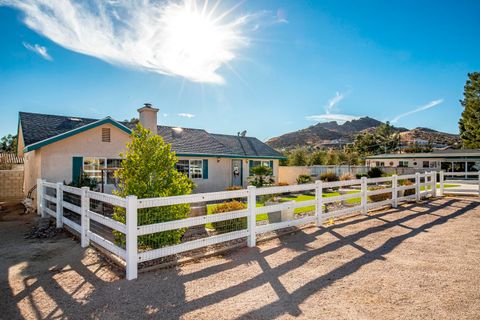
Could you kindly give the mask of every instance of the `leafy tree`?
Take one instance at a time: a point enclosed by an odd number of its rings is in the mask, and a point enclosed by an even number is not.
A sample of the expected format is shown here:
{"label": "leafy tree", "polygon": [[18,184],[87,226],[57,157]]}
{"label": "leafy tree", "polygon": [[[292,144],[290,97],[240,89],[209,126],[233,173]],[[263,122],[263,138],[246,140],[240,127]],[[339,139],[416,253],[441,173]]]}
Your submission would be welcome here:
{"label": "leafy tree", "polygon": [[139,119],[134,117],[134,118],[129,119],[131,120],[125,119],[123,122],[128,126],[137,126],[135,125],[139,124]]}
{"label": "leafy tree", "polygon": [[290,154],[288,164],[291,166],[306,166],[308,163],[308,158],[306,150],[302,148],[301,148],[293,150]]}
{"label": "leafy tree", "polygon": [[460,101],[462,106],[464,107],[464,110],[459,121],[460,136],[463,142],[464,147],[469,148],[480,148],[480,72],[468,73],[468,77],[464,89],[464,99]]}
{"label": "leafy tree", "polygon": [[0,151],[9,152],[16,152],[17,148],[17,135],[13,135],[9,134],[7,135],[6,135],[0,139]]}
{"label": "leafy tree", "polygon": [[374,132],[367,132],[357,135],[355,139],[354,144],[356,151],[361,155],[370,155],[374,154],[387,153],[398,150],[400,138],[399,132],[388,122],[385,123],[376,128]]}
{"label": "leafy tree", "polygon": [[[119,179],[118,188],[115,194],[122,197],[130,195],[135,195],[140,198],[163,197],[190,194],[193,184],[187,176],[177,171],[175,167],[177,160],[175,153],[171,151],[171,146],[163,141],[162,137],[152,133],[138,124],[131,134],[131,141],[127,145],[126,153],[122,154],[122,168],[115,172],[115,177]],[[157,223],[186,218],[189,213],[190,209],[188,204],[175,205],[142,209],[138,209],[138,224],[143,225]],[[186,229],[178,229],[138,237],[138,243],[140,247],[152,249],[179,243]],[[125,210],[117,207],[113,218],[125,224]],[[116,241],[121,243],[125,241],[124,234],[115,233]]]}
{"label": "leafy tree", "polygon": [[315,152],[311,154],[309,162],[310,165],[325,165],[327,162],[327,152],[325,151],[315,151]]}

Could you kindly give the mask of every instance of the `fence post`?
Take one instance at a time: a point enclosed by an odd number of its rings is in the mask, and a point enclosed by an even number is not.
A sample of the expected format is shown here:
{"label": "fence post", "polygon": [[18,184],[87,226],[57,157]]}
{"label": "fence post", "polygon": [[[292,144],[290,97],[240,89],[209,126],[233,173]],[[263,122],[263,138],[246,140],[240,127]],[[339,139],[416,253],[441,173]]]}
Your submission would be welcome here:
{"label": "fence post", "polygon": [[367,179],[366,177],[362,177],[361,180],[361,193],[362,195],[361,200],[362,212],[363,214],[367,214],[368,210],[367,209]]}
{"label": "fence post", "polygon": [[397,208],[398,204],[398,189],[397,191],[398,183],[398,177],[396,174],[392,176],[392,206],[393,208]]}
{"label": "fence post", "polygon": [[90,226],[90,221],[87,212],[90,208],[90,200],[87,195],[88,190],[90,189],[87,187],[82,187],[81,190],[81,245],[83,248],[88,247],[90,242],[88,237],[88,233]]}
{"label": "fence post", "polygon": [[37,214],[42,216],[43,217],[44,217],[43,206],[43,182],[41,178],[37,179]]}
{"label": "fence post", "polygon": [[440,186],[439,196],[444,196],[444,172],[443,170],[439,172],[439,176],[440,182],[439,180]]}
{"label": "fence post", "polygon": [[248,247],[254,247],[256,244],[256,230],[255,232],[256,224],[256,187],[254,186],[248,186],[247,191],[248,189],[248,207],[247,207],[249,212],[248,223],[248,230],[249,234],[247,239],[247,243]]}
{"label": "fence post", "polygon": [[132,280],[137,278],[138,274],[138,249],[137,228],[138,224],[137,209],[138,202],[137,197],[131,195],[126,197],[126,276],[127,280]]}
{"label": "fence post", "polygon": [[56,182],[56,227],[59,228],[63,228],[63,187],[62,189],[63,183],[58,182],[57,184]]}
{"label": "fence post", "polygon": [[437,175],[436,171],[432,171],[431,174],[432,172],[432,197],[436,197],[437,195],[437,190],[436,186],[437,182]]}
{"label": "fence post", "polygon": [[415,189],[416,201],[417,203],[420,202],[420,174],[421,173],[417,172],[415,174]]}
{"label": "fence post", "polygon": [[321,180],[317,180],[316,182],[315,180],[315,186],[316,212],[316,223],[317,227],[321,227],[323,222],[323,216],[322,218],[323,212],[323,197],[322,199],[323,191],[323,183]]}

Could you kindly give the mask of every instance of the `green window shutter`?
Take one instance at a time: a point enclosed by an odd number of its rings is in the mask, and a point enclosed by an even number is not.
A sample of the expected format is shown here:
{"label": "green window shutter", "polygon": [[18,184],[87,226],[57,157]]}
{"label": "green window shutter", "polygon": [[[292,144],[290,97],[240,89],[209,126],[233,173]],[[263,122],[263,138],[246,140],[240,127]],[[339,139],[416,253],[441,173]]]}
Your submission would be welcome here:
{"label": "green window shutter", "polygon": [[80,178],[83,166],[83,157],[73,157],[72,162],[72,182],[74,183],[78,183]]}
{"label": "green window shutter", "polygon": [[252,175],[252,172],[251,171],[254,165],[254,161],[253,160],[249,160],[249,175]]}
{"label": "green window shutter", "polygon": [[274,164],[272,163],[274,163],[272,159],[270,162],[269,160],[269,165],[273,172],[273,168]]}
{"label": "green window shutter", "polygon": [[208,159],[203,159],[203,179],[208,179]]}

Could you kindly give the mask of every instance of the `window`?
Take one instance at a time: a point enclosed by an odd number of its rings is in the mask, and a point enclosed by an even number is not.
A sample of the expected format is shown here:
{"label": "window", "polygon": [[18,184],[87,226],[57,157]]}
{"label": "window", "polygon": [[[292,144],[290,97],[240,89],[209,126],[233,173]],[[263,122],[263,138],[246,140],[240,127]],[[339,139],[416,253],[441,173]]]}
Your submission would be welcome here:
{"label": "window", "polygon": [[376,165],[374,166],[379,167],[384,167],[385,165],[385,163],[380,161],[376,161]]}
{"label": "window", "polygon": [[179,160],[176,165],[176,169],[180,172],[186,174],[189,178],[194,179],[203,179],[204,175],[203,168],[203,160]]}
{"label": "window", "polygon": [[249,169],[250,171],[250,176],[251,174],[252,176],[251,169],[258,166],[263,166],[270,167],[270,161],[260,160],[251,160]]}
{"label": "window", "polygon": [[423,161],[423,168],[429,168],[430,166],[430,162],[428,161]]}
{"label": "window", "polygon": [[110,132],[110,128],[102,128],[102,142],[109,142],[111,141]]}
{"label": "window", "polygon": [[408,167],[408,161],[399,161],[399,163],[398,167]]}
{"label": "window", "polygon": [[105,176],[104,175],[104,180],[108,184],[115,184],[116,182],[114,177],[113,170],[111,171],[103,170],[108,168],[109,169],[120,168],[122,159],[111,159],[96,157],[85,157],[83,160],[83,173],[90,178],[95,179],[99,183],[102,181],[102,169]]}

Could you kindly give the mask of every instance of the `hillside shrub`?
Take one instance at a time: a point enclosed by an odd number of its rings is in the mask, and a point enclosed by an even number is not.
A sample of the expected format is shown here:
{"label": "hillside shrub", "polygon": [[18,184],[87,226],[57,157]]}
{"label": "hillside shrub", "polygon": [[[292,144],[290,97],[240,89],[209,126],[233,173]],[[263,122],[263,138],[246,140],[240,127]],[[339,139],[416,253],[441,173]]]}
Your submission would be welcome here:
{"label": "hillside shrub", "polygon": [[[165,143],[162,137],[152,133],[138,124],[131,134],[131,141],[127,144],[125,153],[120,155],[123,159],[120,169],[114,173],[119,182],[114,194],[123,197],[130,195],[135,195],[139,198],[151,198],[190,194],[193,184],[186,175],[177,171],[175,166],[178,160],[171,148],[170,144]],[[145,225],[187,218],[190,211],[190,204],[181,204],[168,206],[138,209],[138,225]],[[186,228],[173,230],[138,236],[138,246],[142,249],[154,249],[180,243]],[[126,223],[125,208],[115,207],[113,218],[122,223]],[[115,243],[125,246],[125,234],[114,231]]]}
{"label": "hillside shrub", "polygon": [[331,172],[325,172],[320,175],[320,180],[324,181],[325,182],[330,182],[339,181],[339,179],[337,175],[335,173]]}
{"label": "hillside shrub", "polygon": [[312,180],[311,176],[303,174],[301,175],[299,175],[296,180],[298,184],[306,184],[312,182]]}
{"label": "hillside shrub", "polygon": [[[238,218],[224,221],[213,222],[212,225],[216,232],[220,234],[240,230],[247,228],[247,217],[242,218]],[[237,201],[232,201],[230,202],[225,202],[221,204],[215,205],[212,209],[212,214],[242,210],[247,208],[247,205],[241,202]]]}

